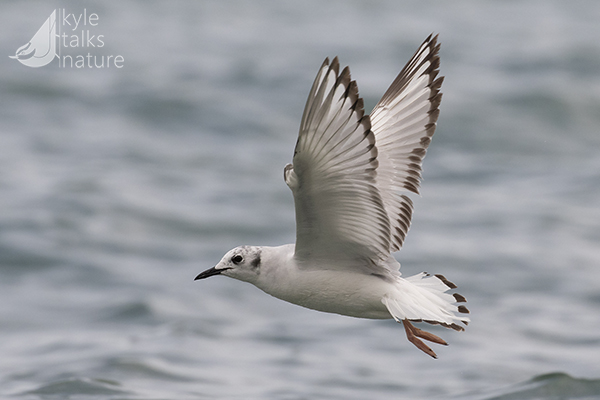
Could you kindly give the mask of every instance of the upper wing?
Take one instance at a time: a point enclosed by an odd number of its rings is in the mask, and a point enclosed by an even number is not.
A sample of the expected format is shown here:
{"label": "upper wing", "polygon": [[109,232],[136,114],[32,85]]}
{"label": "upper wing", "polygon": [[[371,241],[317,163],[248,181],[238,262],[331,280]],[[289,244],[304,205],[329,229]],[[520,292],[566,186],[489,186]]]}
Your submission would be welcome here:
{"label": "upper wing", "polygon": [[412,211],[412,201],[401,192],[419,193],[422,161],[435,130],[442,95],[439,91],[444,77],[436,78],[439,71],[439,45],[436,37],[430,35],[403,69],[374,108],[370,116],[372,129],[377,143],[379,167],[377,171],[377,185],[386,210],[389,216],[392,236],[390,252],[396,251],[400,249],[410,226]]}
{"label": "upper wing", "polygon": [[297,237],[294,257],[299,260],[334,260],[336,264],[353,261],[363,261],[362,265],[373,265],[377,259],[388,259],[390,244],[390,220],[376,185],[377,151],[369,117],[364,115],[362,99],[358,97],[357,84],[350,79],[350,73],[347,67],[339,75],[339,63],[336,57],[330,64],[327,58],[319,71],[309,95],[302,119],[292,164],[286,166],[284,172],[285,181],[293,192],[296,212]]}
{"label": "upper wing", "polygon": [[339,64],[336,57],[329,66],[328,58],[321,67],[310,92],[304,112],[292,164],[285,166],[284,179],[293,192],[296,211],[297,236],[295,257],[300,260],[329,259],[341,263],[360,260],[371,266],[382,265],[378,260],[386,260],[391,252],[399,250],[409,229],[412,215],[412,202],[403,192],[418,193],[421,177],[421,164],[436,126],[441,98],[440,88],[444,78],[436,79],[439,69],[439,47],[436,37],[429,36],[397,77],[368,117],[364,115],[362,99],[358,98],[357,84],[351,80],[348,68],[339,73]]}

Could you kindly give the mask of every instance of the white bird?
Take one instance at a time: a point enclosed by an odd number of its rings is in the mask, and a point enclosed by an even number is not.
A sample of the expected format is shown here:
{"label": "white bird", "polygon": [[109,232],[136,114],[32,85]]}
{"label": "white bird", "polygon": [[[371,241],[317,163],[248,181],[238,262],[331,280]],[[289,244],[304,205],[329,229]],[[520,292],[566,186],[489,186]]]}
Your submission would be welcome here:
{"label": "white bird", "polygon": [[401,249],[410,226],[413,204],[406,192],[419,193],[422,161],[435,130],[442,95],[439,91],[444,77],[437,78],[439,70],[439,45],[436,37],[430,35],[392,83],[370,115],[364,115],[363,102],[347,67],[340,72],[338,59],[324,61],[311,88],[302,118],[292,163],[284,167],[284,180],[293,192],[296,216],[296,243],[277,247],[257,246],[241,246],[228,251],[216,266],[198,274],[196,280],[220,274],[253,284],[274,297],[315,310],[360,318],[391,319],[403,323],[408,340],[430,356],[438,357],[420,338],[443,345],[448,344],[437,336],[414,327],[411,322],[427,322],[460,331],[465,330],[458,322],[468,325],[467,308],[458,304],[466,301],[462,295],[445,293],[457,287],[441,275],[419,274],[405,278],[401,277],[400,265],[391,254]]}

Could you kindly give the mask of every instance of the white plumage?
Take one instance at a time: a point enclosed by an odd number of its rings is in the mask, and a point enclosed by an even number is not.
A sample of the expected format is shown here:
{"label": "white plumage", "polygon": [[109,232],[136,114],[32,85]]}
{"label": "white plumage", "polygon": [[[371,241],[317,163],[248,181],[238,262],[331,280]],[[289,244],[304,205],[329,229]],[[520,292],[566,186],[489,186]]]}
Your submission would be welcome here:
{"label": "white plumage", "polygon": [[414,327],[410,321],[423,321],[459,330],[465,329],[457,323],[468,323],[466,307],[455,304],[466,301],[462,295],[446,293],[456,286],[440,275],[431,276],[423,273],[403,279],[399,271],[400,265],[390,254],[401,248],[410,226],[413,208],[408,192],[419,193],[422,161],[435,130],[441,98],[440,88],[443,78],[437,78],[439,63],[437,37],[430,36],[420,47],[374,108],[370,116],[365,115],[356,82],[351,80],[348,66],[341,71],[337,57],[330,62],[327,58],[319,70],[308,97],[292,162],[284,167],[284,180],[293,192],[296,212],[296,244],[277,247],[243,246],[230,250],[216,266],[198,275],[196,279],[221,274],[251,283],[275,297],[312,309],[356,317],[377,319],[392,318],[403,323],[408,339],[427,354],[436,357],[435,353],[418,338],[446,345],[439,337]]}

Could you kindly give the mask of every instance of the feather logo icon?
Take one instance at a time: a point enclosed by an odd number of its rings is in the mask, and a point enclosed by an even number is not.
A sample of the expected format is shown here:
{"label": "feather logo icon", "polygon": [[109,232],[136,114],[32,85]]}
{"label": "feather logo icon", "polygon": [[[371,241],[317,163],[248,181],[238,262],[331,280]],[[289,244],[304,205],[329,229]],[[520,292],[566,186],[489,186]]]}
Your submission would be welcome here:
{"label": "feather logo icon", "polygon": [[50,63],[57,56],[56,47],[57,37],[56,14],[56,10],[54,10],[34,35],[28,43],[18,48],[14,56],[8,56],[17,60],[24,65],[35,68],[44,66]]}

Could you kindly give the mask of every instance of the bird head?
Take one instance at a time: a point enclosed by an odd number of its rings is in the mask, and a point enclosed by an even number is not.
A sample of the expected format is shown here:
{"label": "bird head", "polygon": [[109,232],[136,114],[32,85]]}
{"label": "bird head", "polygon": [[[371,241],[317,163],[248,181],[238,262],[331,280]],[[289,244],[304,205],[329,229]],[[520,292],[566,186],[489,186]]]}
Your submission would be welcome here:
{"label": "bird head", "polygon": [[233,249],[226,253],[217,265],[203,272],[196,276],[195,280],[204,279],[216,275],[223,275],[243,281],[254,283],[257,279],[260,273],[261,261],[261,248],[254,246],[241,246]]}

